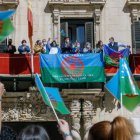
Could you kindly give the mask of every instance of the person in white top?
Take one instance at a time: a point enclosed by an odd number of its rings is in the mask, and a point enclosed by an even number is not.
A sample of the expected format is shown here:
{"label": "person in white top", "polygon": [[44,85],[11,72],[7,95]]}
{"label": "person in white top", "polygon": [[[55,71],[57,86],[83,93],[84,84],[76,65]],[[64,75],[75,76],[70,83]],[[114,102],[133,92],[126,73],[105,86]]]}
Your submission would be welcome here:
{"label": "person in white top", "polygon": [[51,46],[49,54],[60,54],[60,49],[57,44],[55,40],[49,45]]}

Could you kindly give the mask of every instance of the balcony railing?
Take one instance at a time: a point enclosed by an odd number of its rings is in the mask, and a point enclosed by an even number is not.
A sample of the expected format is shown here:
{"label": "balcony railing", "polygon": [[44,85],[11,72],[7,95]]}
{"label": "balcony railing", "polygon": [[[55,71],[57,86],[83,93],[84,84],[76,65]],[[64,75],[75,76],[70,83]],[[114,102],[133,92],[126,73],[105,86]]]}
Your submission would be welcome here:
{"label": "balcony railing", "polygon": [[[21,54],[1,54],[0,52],[0,76],[14,76],[18,75],[23,76],[31,75],[31,55],[29,54],[23,55],[25,54],[19,55]],[[130,59],[129,63],[133,74],[140,75],[140,54],[132,54],[131,56],[130,54]],[[39,57],[38,55],[34,55],[34,72],[40,74],[40,62]],[[111,74],[115,74],[117,70],[117,68],[112,66],[108,66],[104,68],[106,69],[105,70],[107,75]]]}

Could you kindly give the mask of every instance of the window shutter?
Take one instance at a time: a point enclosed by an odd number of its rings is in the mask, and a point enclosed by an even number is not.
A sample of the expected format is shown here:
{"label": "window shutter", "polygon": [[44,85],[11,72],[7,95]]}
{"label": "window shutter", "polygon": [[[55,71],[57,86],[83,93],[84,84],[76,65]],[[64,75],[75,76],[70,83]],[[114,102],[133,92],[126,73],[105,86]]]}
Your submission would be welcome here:
{"label": "window shutter", "polygon": [[132,26],[132,39],[133,49],[133,53],[140,53],[140,21],[137,21],[133,23]]}
{"label": "window shutter", "polygon": [[65,23],[61,23],[60,36],[61,40],[60,44],[62,44],[64,42],[64,38],[68,36],[68,22],[63,22]]}
{"label": "window shutter", "polygon": [[87,42],[91,43],[92,48],[93,46],[93,22],[86,22],[85,25],[85,42]]}

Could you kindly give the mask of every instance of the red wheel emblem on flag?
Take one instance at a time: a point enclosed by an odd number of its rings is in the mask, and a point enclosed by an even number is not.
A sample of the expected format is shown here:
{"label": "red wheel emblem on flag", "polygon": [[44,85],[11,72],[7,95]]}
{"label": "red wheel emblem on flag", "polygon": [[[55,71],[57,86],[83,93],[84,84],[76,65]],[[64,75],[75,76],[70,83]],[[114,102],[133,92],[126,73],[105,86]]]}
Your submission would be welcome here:
{"label": "red wheel emblem on flag", "polygon": [[56,100],[52,94],[48,93],[48,94],[53,106],[56,107],[58,106],[58,104]]}
{"label": "red wheel emblem on flag", "polygon": [[73,56],[69,56],[67,57],[63,60],[61,65],[61,69],[64,75],[72,77],[76,77],[81,75],[82,74],[84,69],[84,65],[81,59],[77,57]]}
{"label": "red wheel emblem on flag", "polygon": [[130,98],[137,97],[139,95],[131,94],[126,94],[124,95]]}

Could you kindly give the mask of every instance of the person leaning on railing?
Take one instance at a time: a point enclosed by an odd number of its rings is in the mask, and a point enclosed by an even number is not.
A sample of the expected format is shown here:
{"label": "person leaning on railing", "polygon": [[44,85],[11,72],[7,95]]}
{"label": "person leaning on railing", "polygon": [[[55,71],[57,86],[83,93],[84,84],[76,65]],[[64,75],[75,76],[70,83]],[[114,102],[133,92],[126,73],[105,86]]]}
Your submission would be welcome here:
{"label": "person leaning on railing", "polygon": [[12,43],[12,39],[8,39],[8,43],[7,47],[5,51],[7,53],[14,54],[16,52],[16,48]]}
{"label": "person leaning on railing", "polygon": [[54,39],[50,45],[50,50],[49,54],[60,54],[61,52],[61,51],[58,45]]}
{"label": "person leaning on railing", "polygon": [[126,44],[118,42],[115,42],[115,41],[114,37],[110,37],[109,40],[108,46],[112,49],[116,51],[120,51],[121,48],[130,48],[130,46]]}
{"label": "person leaning on railing", "polygon": [[100,39],[96,45],[96,47],[93,51],[95,52],[93,53],[99,53],[103,52],[103,47],[104,45],[102,41]]}
{"label": "person leaning on railing", "polygon": [[35,51],[33,52],[37,54],[40,53],[45,53],[45,50],[42,44],[41,40],[37,40],[35,45],[33,49]]}
{"label": "person leaning on railing", "polygon": [[19,53],[21,54],[25,54],[30,52],[30,49],[28,45],[27,46],[27,41],[26,40],[22,40],[21,44],[18,48]]}

